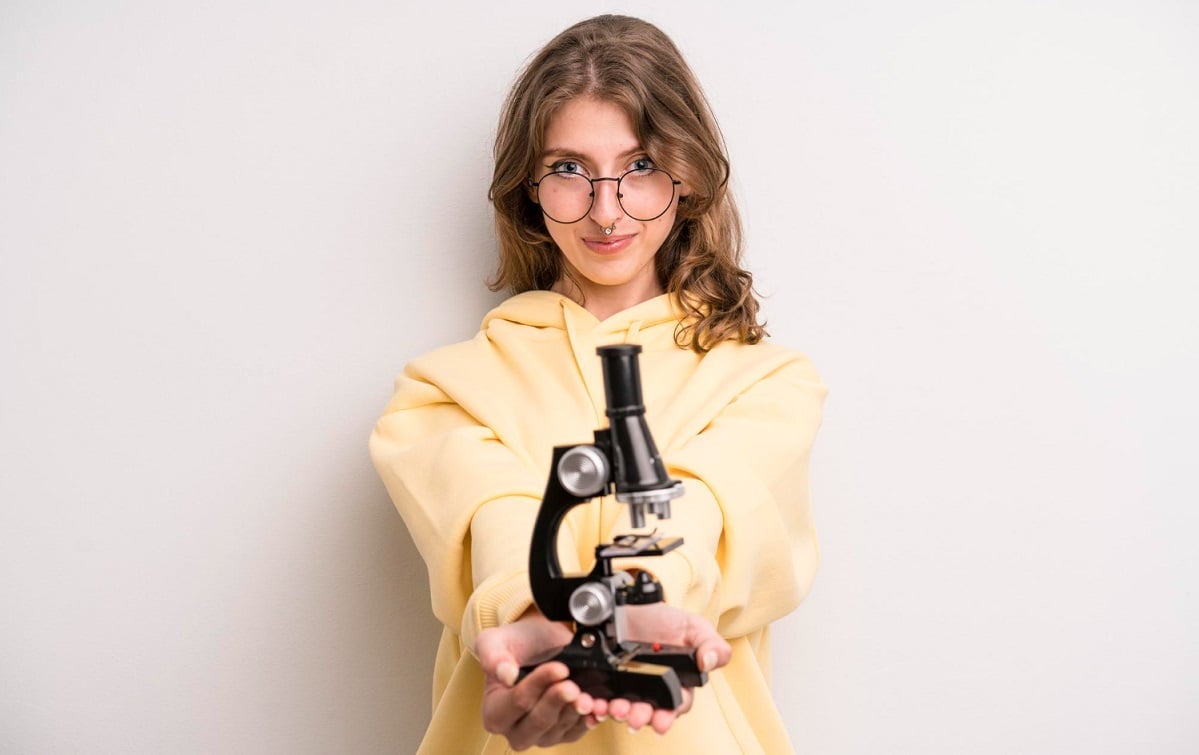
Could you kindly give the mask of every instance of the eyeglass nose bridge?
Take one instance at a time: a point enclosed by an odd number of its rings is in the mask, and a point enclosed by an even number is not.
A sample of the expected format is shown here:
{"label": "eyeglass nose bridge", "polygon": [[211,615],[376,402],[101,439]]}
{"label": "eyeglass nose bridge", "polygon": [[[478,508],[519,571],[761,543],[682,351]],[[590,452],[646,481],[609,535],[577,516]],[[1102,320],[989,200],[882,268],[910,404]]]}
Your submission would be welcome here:
{"label": "eyeglass nose bridge", "polygon": [[591,185],[590,197],[593,205],[595,199],[596,183],[606,181],[611,181],[616,183],[615,191],[618,202],[624,197],[620,190],[622,181],[624,177],[623,175],[619,177],[600,177],[587,179]]}

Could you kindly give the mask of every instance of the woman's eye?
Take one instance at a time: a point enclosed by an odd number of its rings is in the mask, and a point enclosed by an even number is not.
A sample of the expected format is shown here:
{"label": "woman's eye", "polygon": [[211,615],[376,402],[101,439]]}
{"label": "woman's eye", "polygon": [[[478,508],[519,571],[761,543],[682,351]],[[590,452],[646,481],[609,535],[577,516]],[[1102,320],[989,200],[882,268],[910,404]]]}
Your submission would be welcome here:
{"label": "woman's eye", "polygon": [[640,158],[633,162],[630,168],[631,171],[644,171],[652,169],[654,166],[653,162],[647,158]]}
{"label": "woman's eye", "polygon": [[578,173],[582,171],[581,165],[573,161],[562,161],[552,165],[551,167],[553,171],[567,173]]}

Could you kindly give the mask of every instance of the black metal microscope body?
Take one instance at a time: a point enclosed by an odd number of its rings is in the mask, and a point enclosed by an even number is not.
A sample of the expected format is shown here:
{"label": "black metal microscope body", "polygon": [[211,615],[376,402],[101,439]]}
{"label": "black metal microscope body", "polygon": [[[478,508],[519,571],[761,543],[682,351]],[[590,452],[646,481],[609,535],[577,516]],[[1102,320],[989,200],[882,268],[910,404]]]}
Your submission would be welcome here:
{"label": "black metal microscope body", "polygon": [[682,703],[682,688],[703,685],[708,676],[699,670],[693,648],[630,640],[627,636],[625,606],[658,602],[663,599],[661,585],[646,571],[632,578],[628,572],[613,569],[613,559],[663,555],[683,544],[681,538],[663,540],[661,535],[621,535],[596,547],[594,568],[587,575],[563,576],[557,552],[557,533],[568,509],[614,491],[617,501],[628,505],[632,527],[643,528],[647,511],[662,520],[670,517],[670,500],[683,494],[682,483],[668,477],[647,425],[642,399],[637,345],[600,346],[609,427],[594,431],[594,444],[554,447],[550,476],[534,527],[529,556],[529,573],[534,602],[546,618],[556,621],[573,621],[576,629],[572,642],[520,670],[522,677],[544,662],[556,660],[565,664],[581,690],[598,698],[649,702],[658,708],[675,709]]}

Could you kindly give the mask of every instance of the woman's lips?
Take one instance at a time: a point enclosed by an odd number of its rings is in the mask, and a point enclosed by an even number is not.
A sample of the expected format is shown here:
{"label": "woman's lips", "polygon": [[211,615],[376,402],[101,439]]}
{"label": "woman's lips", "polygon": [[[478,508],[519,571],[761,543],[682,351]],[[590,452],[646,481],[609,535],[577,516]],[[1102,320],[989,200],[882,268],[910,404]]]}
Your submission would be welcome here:
{"label": "woman's lips", "polygon": [[611,254],[619,252],[627,248],[635,237],[635,235],[614,235],[610,236],[589,237],[583,239],[587,247],[592,251],[599,254]]}

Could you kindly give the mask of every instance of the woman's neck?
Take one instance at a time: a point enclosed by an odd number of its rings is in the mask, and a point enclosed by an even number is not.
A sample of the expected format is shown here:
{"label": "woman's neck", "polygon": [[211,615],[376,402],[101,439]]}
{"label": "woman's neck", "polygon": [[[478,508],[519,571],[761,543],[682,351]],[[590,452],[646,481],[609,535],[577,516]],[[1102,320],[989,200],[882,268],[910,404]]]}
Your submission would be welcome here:
{"label": "woman's neck", "polygon": [[587,281],[581,288],[570,276],[564,276],[550,289],[573,300],[601,321],[624,310],[649,300],[664,293],[663,288],[655,281],[635,288],[628,285],[614,286],[604,286]]}

